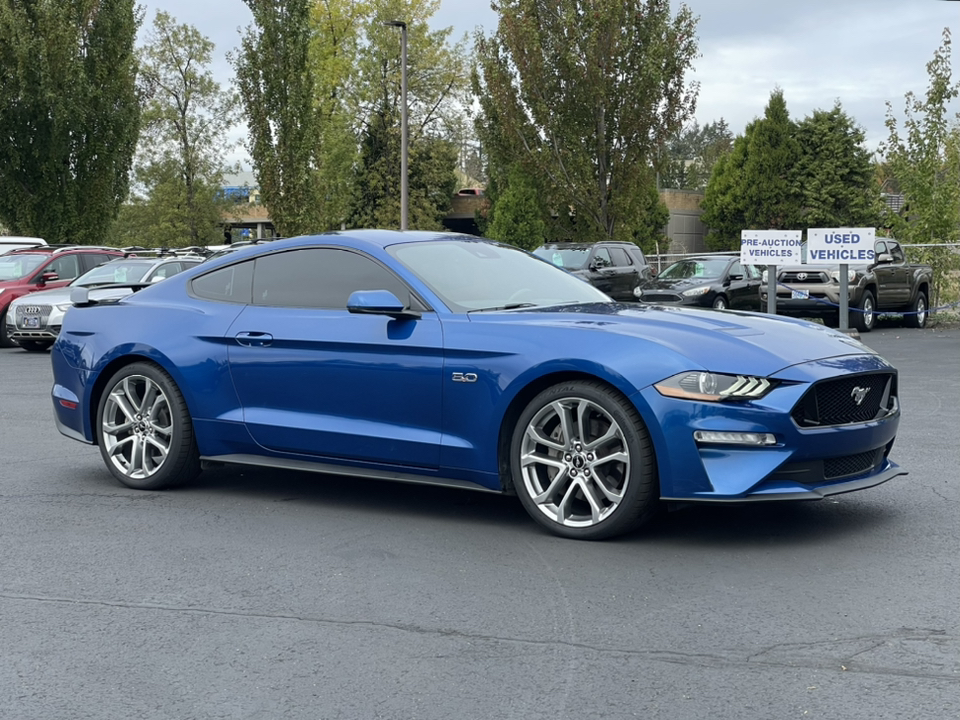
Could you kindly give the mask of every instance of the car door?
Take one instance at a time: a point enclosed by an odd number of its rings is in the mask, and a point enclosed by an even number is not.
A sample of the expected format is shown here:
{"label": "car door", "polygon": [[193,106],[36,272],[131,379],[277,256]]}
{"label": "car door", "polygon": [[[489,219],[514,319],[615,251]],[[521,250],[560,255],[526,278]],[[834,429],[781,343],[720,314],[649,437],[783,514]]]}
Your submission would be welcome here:
{"label": "car door", "polygon": [[625,249],[612,247],[609,251],[614,267],[614,297],[619,300],[632,301],[636,299],[633,292],[634,288],[639,284],[640,278],[639,269],[633,263]]}
{"label": "car door", "polygon": [[439,466],[441,416],[442,331],[436,313],[425,311],[419,319],[395,319],[381,315],[350,314],[345,305],[353,291],[387,289],[404,301],[413,297],[402,281],[374,259],[348,249],[329,248],[303,248],[261,256],[255,260],[251,304],[243,310],[228,332],[230,370],[243,408],[243,420],[256,442],[271,450],[295,454],[433,468]]}
{"label": "car door", "polygon": [[[37,283],[40,289],[46,290],[63,287],[67,285],[81,274],[79,255],[75,253],[63,255],[54,255],[53,259],[40,268],[33,276],[33,281]],[[41,281],[42,276],[50,273],[56,273],[58,279],[49,281]]]}
{"label": "car door", "polygon": [[892,255],[893,262],[892,266],[891,293],[883,305],[887,306],[904,306],[911,300],[911,287],[912,273],[906,262],[905,254],[899,243],[887,241],[888,252]]}
{"label": "car door", "polygon": [[608,249],[605,247],[595,247],[587,266],[588,270],[590,283],[603,292],[613,297],[616,291],[615,284],[615,272],[613,268],[613,262]]}
{"label": "car door", "polygon": [[878,262],[881,255],[891,255],[889,244],[883,241],[877,241],[874,247],[876,264],[871,268],[876,280],[877,291],[875,300],[877,308],[894,304],[892,299],[896,296],[897,274],[897,269],[892,262]]}
{"label": "car door", "polygon": [[754,301],[757,294],[757,285],[747,274],[738,259],[728,265],[724,278],[725,291],[729,297],[730,308],[735,309],[746,310],[755,309],[756,305]]}

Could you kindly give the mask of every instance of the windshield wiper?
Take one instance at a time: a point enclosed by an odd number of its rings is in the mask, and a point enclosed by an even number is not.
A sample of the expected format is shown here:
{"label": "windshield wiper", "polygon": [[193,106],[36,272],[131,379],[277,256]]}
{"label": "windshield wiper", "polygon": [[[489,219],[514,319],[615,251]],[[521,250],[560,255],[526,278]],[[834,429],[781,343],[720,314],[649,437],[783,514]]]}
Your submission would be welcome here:
{"label": "windshield wiper", "polygon": [[510,310],[531,307],[537,307],[536,303],[527,302],[523,303],[512,303],[500,306],[498,306],[469,310],[468,313]]}

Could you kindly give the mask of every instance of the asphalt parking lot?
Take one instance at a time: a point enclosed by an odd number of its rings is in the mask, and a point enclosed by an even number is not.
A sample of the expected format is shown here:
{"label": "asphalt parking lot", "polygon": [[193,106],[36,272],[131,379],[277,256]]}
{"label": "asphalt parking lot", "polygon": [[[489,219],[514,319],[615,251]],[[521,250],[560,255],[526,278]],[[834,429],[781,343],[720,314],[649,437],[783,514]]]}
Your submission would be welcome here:
{"label": "asphalt parking lot", "polygon": [[893,458],[911,473],[879,487],[814,503],[689,509],[667,515],[641,534],[599,544],[563,540],[541,532],[514,499],[469,492],[277,471],[219,468],[180,490],[150,494],[122,488],[104,469],[97,450],[60,437],[51,421],[49,355],[0,349],[0,718],[11,720],[201,718],[425,719],[742,718],[912,719],[960,717],[960,440],[960,329],[909,330],[885,326],[861,338],[900,368],[903,419]]}

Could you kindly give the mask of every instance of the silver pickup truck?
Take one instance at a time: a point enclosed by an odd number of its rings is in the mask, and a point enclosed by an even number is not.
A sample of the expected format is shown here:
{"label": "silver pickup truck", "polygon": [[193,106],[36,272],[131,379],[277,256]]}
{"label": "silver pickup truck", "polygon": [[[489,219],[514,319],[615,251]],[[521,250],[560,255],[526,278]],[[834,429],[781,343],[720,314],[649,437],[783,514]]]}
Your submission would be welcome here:
{"label": "silver pickup truck", "polygon": [[[848,324],[861,332],[869,332],[873,327],[878,313],[905,313],[904,322],[908,327],[921,328],[926,326],[933,270],[929,265],[907,263],[903,250],[897,241],[889,238],[876,238],[873,264],[848,264],[850,318]],[[777,267],[776,313],[796,317],[820,317],[829,327],[839,326],[840,282],[840,265],[833,266],[801,265]],[[766,271],[761,288],[762,305],[767,303]]]}

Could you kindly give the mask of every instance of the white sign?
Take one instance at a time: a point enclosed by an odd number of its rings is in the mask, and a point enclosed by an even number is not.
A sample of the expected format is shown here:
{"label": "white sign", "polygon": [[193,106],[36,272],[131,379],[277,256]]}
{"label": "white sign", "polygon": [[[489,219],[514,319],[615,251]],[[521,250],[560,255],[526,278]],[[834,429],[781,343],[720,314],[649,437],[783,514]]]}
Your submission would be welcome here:
{"label": "white sign", "polygon": [[799,264],[801,260],[801,244],[802,232],[790,230],[742,230],[741,238],[740,262],[744,264],[765,266],[770,265]]}
{"label": "white sign", "polygon": [[865,264],[874,263],[875,228],[808,228],[807,265]]}

